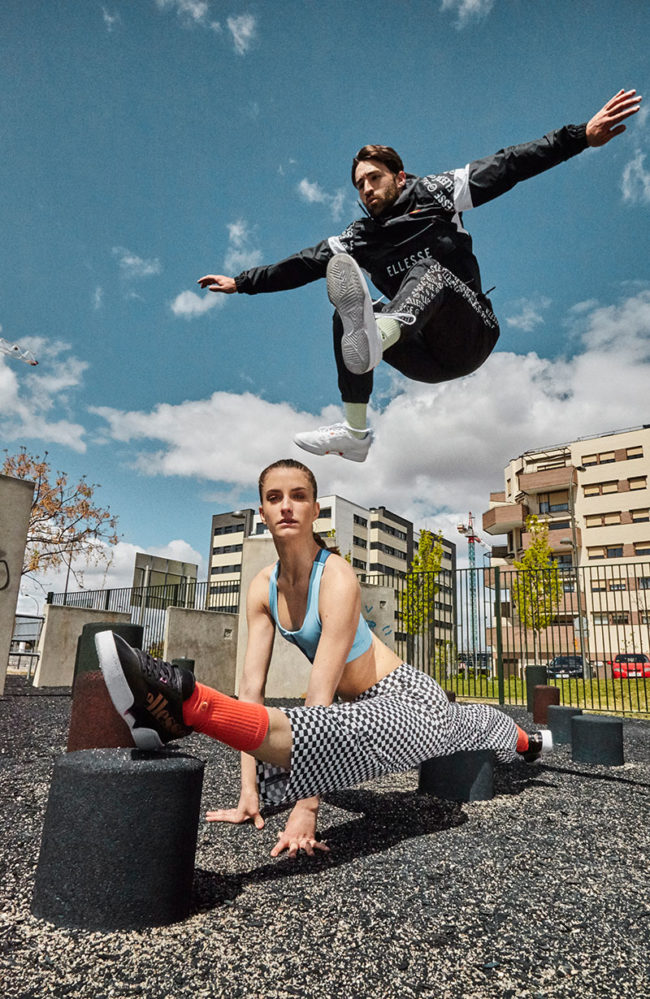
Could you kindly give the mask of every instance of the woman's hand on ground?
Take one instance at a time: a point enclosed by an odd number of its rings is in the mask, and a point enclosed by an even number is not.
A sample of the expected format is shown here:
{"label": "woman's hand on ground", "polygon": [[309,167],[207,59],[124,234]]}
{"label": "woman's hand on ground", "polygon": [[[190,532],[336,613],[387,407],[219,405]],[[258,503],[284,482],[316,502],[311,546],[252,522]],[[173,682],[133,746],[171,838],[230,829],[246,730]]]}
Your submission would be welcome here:
{"label": "woman's hand on ground", "polygon": [[235,808],[206,811],[206,820],[209,822],[225,822],[233,824],[241,824],[251,820],[256,828],[260,829],[264,828],[265,822],[259,811],[259,797],[256,795],[249,798],[241,797],[238,804]]}
{"label": "woman's hand on ground", "polygon": [[284,830],[278,834],[278,842],[271,852],[271,857],[276,857],[286,850],[290,858],[295,858],[302,849],[308,856],[315,856],[315,851],[330,852],[329,847],[316,838],[316,828],[318,809],[303,806],[300,802],[292,810]]}

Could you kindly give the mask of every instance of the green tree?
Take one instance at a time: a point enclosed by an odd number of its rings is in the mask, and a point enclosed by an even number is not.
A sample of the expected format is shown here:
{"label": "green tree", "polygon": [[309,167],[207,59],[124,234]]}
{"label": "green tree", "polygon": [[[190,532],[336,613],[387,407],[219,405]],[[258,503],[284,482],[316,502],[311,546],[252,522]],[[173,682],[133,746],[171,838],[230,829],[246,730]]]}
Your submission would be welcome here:
{"label": "green tree", "polygon": [[405,579],[404,588],[400,595],[400,607],[404,630],[407,635],[407,656],[410,662],[414,657],[415,636],[419,635],[428,640],[426,644],[427,662],[429,658],[429,646],[432,642],[435,616],[435,598],[439,590],[438,577],[440,573],[443,551],[441,534],[435,535],[427,530],[421,530],[419,539],[418,548]]}
{"label": "green tree", "polygon": [[11,477],[32,481],[35,486],[29,523],[22,574],[33,576],[65,566],[78,583],[82,583],[82,572],[73,565],[73,560],[81,560],[87,564],[109,563],[108,548],[119,541],[115,531],[117,520],[108,509],[102,509],[96,504],[94,496],[97,485],[88,483],[84,476],[77,484],[70,484],[66,473],[58,471],[53,474],[47,460],[47,451],[42,457],[30,455],[22,448],[16,455],[7,455],[2,466],[2,473]]}
{"label": "green tree", "polygon": [[531,630],[533,634],[533,653],[536,661],[538,655],[540,634],[555,618],[562,594],[562,583],[559,570],[549,543],[549,528],[547,522],[539,519],[537,515],[529,515],[526,520],[526,529],[532,540],[520,561],[514,560],[514,566],[517,571],[512,580],[511,589],[513,601],[519,619],[526,629]]}

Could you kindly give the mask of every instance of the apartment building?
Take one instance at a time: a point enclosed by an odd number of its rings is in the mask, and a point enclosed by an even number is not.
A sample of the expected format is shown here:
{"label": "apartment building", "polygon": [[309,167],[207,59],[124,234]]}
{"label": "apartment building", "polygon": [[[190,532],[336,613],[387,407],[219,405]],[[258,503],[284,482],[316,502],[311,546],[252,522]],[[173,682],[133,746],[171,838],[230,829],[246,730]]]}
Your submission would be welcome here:
{"label": "apartment building", "polygon": [[507,566],[524,553],[531,540],[526,530],[526,517],[533,513],[548,522],[550,545],[558,565],[566,567],[564,592],[575,594],[564,608],[565,617],[580,622],[580,644],[590,646],[591,657],[601,661],[620,651],[648,651],[648,636],[650,584],[650,425],[581,438],[564,444],[531,450],[511,460],[504,470],[504,490],[490,494],[490,507],[483,515],[483,532],[506,538],[506,544],[493,548],[492,564]]}

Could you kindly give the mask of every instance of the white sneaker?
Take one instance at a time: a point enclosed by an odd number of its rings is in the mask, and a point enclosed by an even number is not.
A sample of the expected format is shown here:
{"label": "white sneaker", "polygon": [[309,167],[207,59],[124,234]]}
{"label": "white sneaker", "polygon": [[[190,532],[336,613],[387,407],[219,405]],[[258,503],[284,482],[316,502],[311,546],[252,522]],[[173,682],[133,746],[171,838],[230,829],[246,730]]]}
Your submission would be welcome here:
{"label": "white sneaker", "polygon": [[382,340],[375,318],[370,295],[361,270],[355,260],[347,254],[335,254],[327,265],[327,290],[329,299],[338,311],[343,325],[342,352],[343,360],[347,369],[354,374],[362,374],[370,371],[377,366],[382,358]]}
{"label": "white sneaker", "polygon": [[338,423],[333,425],[321,427],[314,431],[296,434],[293,441],[304,450],[317,455],[335,454],[353,461],[360,462],[365,461],[372,442],[372,432],[368,430],[363,438],[356,437],[346,423]]}

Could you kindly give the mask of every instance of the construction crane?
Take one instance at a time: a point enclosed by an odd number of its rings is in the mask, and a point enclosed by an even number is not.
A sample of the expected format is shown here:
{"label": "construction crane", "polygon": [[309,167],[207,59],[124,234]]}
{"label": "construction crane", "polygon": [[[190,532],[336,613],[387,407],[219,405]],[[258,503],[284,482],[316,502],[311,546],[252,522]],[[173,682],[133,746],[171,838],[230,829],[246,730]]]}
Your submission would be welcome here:
{"label": "construction crane", "polygon": [[476,533],[474,529],[473,514],[469,512],[467,523],[461,523],[457,525],[457,529],[460,534],[466,537],[468,543],[469,565],[470,569],[469,576],[469,604],[470,608],[471,648],[472,660],[476,670],[477,664],[477,592],[476,569],[476,560],[475,545],[480,544],[490,551],[490,546],[485,543]]}

